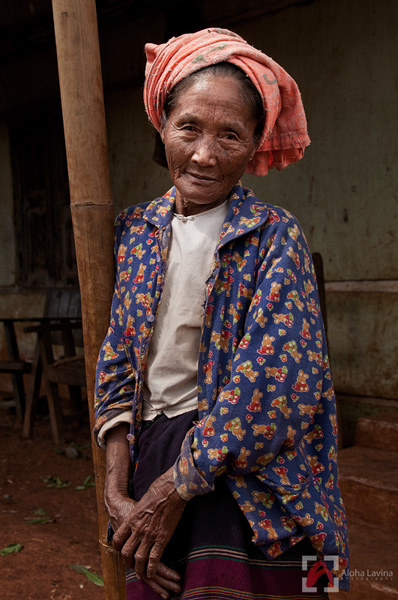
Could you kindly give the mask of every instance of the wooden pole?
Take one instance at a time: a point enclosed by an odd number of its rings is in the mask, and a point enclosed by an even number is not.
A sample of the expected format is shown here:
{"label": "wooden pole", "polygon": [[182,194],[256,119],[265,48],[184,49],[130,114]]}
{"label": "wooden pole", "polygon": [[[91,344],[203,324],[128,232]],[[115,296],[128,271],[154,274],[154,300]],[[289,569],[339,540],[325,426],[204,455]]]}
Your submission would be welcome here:
{"label": "wooden pole", "polygon": [[[102,81],[95,0],[52,0],[63,117],[69,178],[71,206],[82,306],[82,314],[90,424],[94,427],[94,408],[93,404],[95,369],[99,349],[108,328],[114,277],[113,254],[113,225],[114,217],[109,168]],[[118,554],[106,542],[106,536],[108,519],[104,504],[105,454],[93,443],[93,454],[99,522],[99,538],[103,569],[105,596],[107,600],[125,600],[125,571]]]}

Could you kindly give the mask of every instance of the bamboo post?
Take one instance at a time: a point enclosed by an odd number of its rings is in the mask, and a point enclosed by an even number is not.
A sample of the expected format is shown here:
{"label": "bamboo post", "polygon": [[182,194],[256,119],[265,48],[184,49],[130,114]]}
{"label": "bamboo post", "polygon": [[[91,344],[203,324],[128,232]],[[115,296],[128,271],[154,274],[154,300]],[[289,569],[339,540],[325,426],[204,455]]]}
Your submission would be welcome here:
{"label": "bamboo post", "polygon": [[[93,405],[95,369],[99,349],[108,328],[114,276],[113,257],[113,223],[114,219],[110,180],[96,10],[95,0],[52,0],[60,86],[70,189],[71,208],[81,295],[83,328],[90,424],[94,426],[94,409]],[[103,496],[105,475],[105,454],[93,443],[93,455],[98,509],[100,545],[106,600],[123,600],[125,596],[125,572],[118,554],[106,543],[107,517]]]}

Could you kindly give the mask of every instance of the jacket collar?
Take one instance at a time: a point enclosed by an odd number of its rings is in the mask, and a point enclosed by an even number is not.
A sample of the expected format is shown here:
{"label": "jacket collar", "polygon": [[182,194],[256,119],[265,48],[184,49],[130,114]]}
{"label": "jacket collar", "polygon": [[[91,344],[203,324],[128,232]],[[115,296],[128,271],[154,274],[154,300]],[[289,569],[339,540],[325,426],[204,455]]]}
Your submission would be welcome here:
{"label": "jacket collar", "polygon": [[228,213],[220,234],[218,249],[225,245],[232,240],[256,229],[262,225],[268,219],[268,207],[263,201],[259,200],[249,188],[243,188],[240,181],[234,187],[231,193]]}
{"label": "jacket collar", "polygon": [[[220,234],[218,249],[234,239],[256,229],[266,221],[268,216],[268,207],[263,201],[259,200],[249,188],[243,188],[240,181],[234,187],[231,193],[230,198],[228,212]],[[143,214],[144,219],[160,229],[164,229],[170,224],[173,217],[173,210],[175,198],[175,187],[172,187],[166,194],[150,203]]]}
{"label": "jacket collar", "polygon": [[173,217],[173,209],[175,198],[175,187],[172,187],[165,195],[150,202],[143,214],[143,218],[160,229],[167,227],[170,224]]}

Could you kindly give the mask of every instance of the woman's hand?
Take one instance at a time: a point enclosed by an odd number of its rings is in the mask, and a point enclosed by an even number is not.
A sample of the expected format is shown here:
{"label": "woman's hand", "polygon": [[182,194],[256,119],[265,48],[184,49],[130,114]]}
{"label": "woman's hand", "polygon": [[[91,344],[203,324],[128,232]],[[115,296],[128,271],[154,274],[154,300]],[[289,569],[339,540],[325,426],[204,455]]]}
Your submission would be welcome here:
{"label": "woman's hand", "polygon": [[116,492],[108,491],[105,496],[105,503],[113,531],[116,531],[131,515],[137,502],[126,495]]}
{"label": "woman's hand", "polygon": [[140,501],[136,503],[133,511],[127,519],[114,534],[113,543],[116,550],[120,551],[127,565],[134,567],[138,577],[146,581],[154,579],[164,549],[174,532],[180,519],[186,504],[176,490],[173,477],[173,467],[155,480]]}
{"label": "woman's hand", "polygon": [[[130,461],[129,446],[126,438],[129,428],[127,424],[122,424],[107,432],[107,465],[105,491],[105,503],[113,530],[117,530],[132,519],[135,507],[137,503],[128,496],[128,483],[130,475]],[[170,590],[179,594],[181,588],[179,584],[180,575],[159,561],[155,575],[150,579],[144,575],[142,579],[157,593],[163,598],[168,599]]]}

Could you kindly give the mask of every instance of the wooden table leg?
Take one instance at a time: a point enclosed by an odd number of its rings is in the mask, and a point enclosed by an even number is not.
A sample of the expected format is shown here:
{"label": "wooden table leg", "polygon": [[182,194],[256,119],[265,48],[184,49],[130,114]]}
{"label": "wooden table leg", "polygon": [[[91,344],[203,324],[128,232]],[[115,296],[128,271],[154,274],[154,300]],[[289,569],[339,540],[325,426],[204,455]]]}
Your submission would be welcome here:
{"label": "wooden table leg", "polygon": [[40,353],[40,344],[37,340],[35,348],[31,372],[29,379],[29,383],[23,429],[23,438],[33,438],[34,432],[34,425],[36,417],[38,402],[39,398],[42,373],[42,361]]}
{"label": "wooden table leg", "polygon": [[[22,423],[25,409],[25,397],[23,377],[23,372],[16,372],[12,374],[12,378],[14,393],[14,398],[16,406],[16,412],[18,420]],[[4,322],[6,341],[9,359],[12,361],[18,361],[20,360],[18,347],[15,332],[13,320],[9,319],[5,319]]]}

